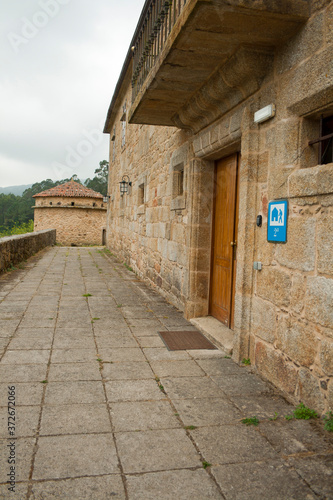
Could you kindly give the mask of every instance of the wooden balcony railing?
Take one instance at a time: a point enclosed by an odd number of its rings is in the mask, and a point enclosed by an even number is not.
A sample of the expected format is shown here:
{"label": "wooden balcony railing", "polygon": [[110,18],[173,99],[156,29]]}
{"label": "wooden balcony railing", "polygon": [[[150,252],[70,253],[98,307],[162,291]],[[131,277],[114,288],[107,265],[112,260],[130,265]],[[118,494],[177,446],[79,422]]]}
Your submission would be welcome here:
{"label": "wooden balcony railing", "polygon": [[133,90],[132,97],[132,103],[140,91],[150,71],[153,67],[157,58],[163,49],[170,33],[185,5],[188,0],[151,0],[146,7],[146,13],[141,24],[138,31],[138,35],[133,46],[133,71],[132,86]]}

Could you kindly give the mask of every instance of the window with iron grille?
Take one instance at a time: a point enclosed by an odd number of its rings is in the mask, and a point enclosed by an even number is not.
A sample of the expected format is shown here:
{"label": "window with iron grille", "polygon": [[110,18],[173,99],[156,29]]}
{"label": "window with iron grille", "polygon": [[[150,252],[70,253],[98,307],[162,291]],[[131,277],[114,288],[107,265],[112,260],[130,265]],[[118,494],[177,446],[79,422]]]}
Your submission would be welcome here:
{"label": "window with iron grille", "polygon": [[318,163],[321,164],[333,163],[333,116],[324,117],[323,114],[320,119],[320,138],[316,139],[309,142],[309,145],[319,144]]}

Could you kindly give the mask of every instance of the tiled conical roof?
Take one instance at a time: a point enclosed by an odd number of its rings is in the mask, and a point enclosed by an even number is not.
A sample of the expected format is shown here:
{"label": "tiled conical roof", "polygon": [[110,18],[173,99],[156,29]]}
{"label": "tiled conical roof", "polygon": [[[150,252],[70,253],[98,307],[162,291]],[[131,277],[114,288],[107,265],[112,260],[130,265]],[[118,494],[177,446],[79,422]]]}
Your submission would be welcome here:
{"label": "tiled conical roof", "polygon": [[73,180],[71,181],[57,186],[41,192],[32,197],[75,197],[98,198],[103,199],[103,195],[78,183]]}

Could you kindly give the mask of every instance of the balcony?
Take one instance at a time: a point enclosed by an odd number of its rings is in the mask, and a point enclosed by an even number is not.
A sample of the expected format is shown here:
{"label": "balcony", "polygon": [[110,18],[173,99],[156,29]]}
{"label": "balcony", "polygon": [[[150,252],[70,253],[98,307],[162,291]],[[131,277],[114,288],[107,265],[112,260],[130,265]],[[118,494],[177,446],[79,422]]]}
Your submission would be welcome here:
{"label": "balcony", "polygon": [[291,38],[308,18],[308,2],[304,0],[253,0],[147,0],[138,25],[132,46],[133,56],[133,98],[129,116],[130,123],[174,126],[197,131],[226,112],[239,102],[257,90],[271,65],[275,48]]}

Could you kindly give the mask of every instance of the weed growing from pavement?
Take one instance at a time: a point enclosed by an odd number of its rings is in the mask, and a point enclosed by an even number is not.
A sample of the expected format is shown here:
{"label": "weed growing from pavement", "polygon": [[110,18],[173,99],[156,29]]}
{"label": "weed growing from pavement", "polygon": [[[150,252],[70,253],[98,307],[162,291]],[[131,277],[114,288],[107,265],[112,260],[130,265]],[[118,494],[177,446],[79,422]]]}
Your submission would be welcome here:
{"label": "weed growing from pavement", "polygon": [[319,415],[313,410],[307,407],[301,402],[296,408],[293,412],[293,415],[289,415],[285,416],[286,420],[290,420],[294,418],[297,419],[306,420],[319,418]]}
{"label": "weed growing from pavement", "polygon": [[229,356],[224,356],[224,359],[231,359],[231,357]]}
{"label": "weed growing from pavement", "polygon": [[270,418],[271,421],[273,421],[277,420],[278,416],[278,414],[276,411],[274,414],[274,417]]}
{"label": "weed growing from pavement", "polygon": [[328,411],[324,417],[325,425],[324,427],[325,429],[326,430],[330,432],[333,432],[333,413],[332,411],[329,411],[329,413]]}
{"label": "weed growing from pavement", "polygon": [[187,430],[194,430],[198,427],[191,425],[183,427]]}
{"label": "weed growing from pavement", "polygon": [[89,297],[93,296],[89,293],[85,294],[83,294],[83,297]]}
{"label": "weed growing from pavement", "polygon": [[250,358],[243,358],[242,360],[242,364],[247,365],[251,365],[251,363]]}
{"label": "weed growing from pavement", "polygon": [[255,415],[254,417],[242,419],[241,422],[244,424],[249,426],[250,425],[258,426],[259,425],[259,421],[257,417]]}
{"label": "weed growing from pavement", "polygon": [[134,272],[133,268],[126,263],[124,262],[123,264],[126,269],[132,272]]}
{"label": "weed growing from pavement", "polygon": [[165,393],[164,387],[163,386],[160,382],[159,376],[158,378],[156,375],[155,379],[157,383],[160,390]]}
{"label": "weed growing from pavement", "polygon": [[202,461],[203,468],[206,469],[206,468],[211,466],[212,464],[206,461]]}
{"label": "weed growing from pavement", "polygon": [[17,270],[18,269],[14,266],[12,265],[14,264],[10,264],[10,268],[9,266],[6,270],[8,272]]}

